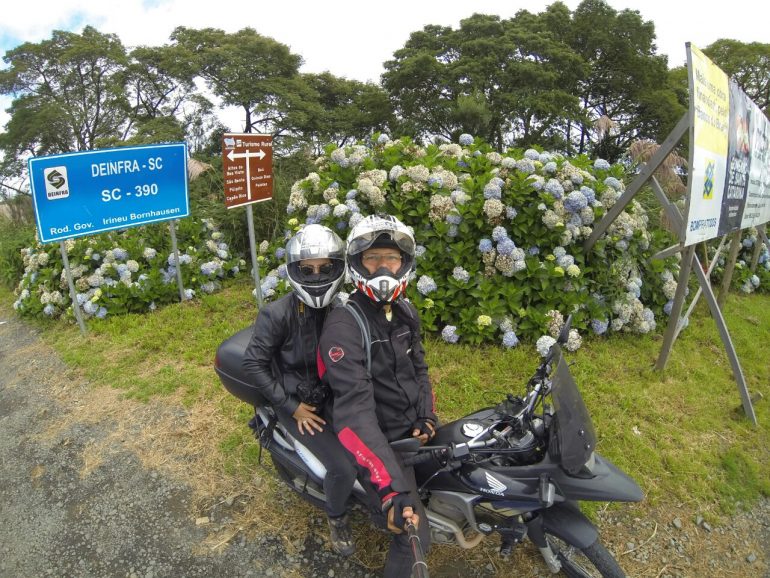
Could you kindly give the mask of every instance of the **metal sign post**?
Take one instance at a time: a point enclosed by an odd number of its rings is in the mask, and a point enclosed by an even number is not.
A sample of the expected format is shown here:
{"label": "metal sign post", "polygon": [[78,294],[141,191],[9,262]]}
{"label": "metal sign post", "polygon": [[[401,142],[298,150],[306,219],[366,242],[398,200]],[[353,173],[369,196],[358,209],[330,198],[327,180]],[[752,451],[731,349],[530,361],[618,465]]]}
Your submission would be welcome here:
{"label": "metal sign post", "polygon": [[172,251],[174,255],[176,265],[175,267],[178,286],[180,297],[180,301],[185,302],[185,295],[182,276],[176,235],[175,226],[175,220],[170,220],[169,225],[172,244]]}
{"label": "metal sign post", "polygon": [[80,309],[80,306],[77,300],[77,295],[69,264],[65,242],[61,240],[60,245],[60,249],[61,253],[66,277],[68,284],[73,310],[82,335],[85,336],[87,332]]}
{"label": "metal sign post", "polygon": [[252,204],[272,199],[273,190],[272,159],[273,148],[271,135],[225,133],[222,140],[225,204],[228,209],[246,205],[247,224],[249,236],[252,269],[258,306],[262,307],[263,301],[260,282],[253,219]]}

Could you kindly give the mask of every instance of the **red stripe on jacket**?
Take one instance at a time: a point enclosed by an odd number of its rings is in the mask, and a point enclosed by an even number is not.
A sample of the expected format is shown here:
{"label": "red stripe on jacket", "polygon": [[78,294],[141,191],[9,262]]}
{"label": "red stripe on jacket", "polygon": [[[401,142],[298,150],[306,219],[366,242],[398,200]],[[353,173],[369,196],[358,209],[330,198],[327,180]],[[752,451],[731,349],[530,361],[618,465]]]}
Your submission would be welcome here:
{"label": "red stripe on jacket", "polygon": [[317,370],[319,378],[322,379],[326,372],[326,367],[324,362],[319,348],[317,348]]}
{"label": "red stripe on jacket", "polygon": [[354,431],[347,427],[339,432],[338,437],[343,446],[354,456],[358,464],[369,471],[371,480],[376,487],[380,491],[390,486],[392,479],[380,458],[370,450]]}

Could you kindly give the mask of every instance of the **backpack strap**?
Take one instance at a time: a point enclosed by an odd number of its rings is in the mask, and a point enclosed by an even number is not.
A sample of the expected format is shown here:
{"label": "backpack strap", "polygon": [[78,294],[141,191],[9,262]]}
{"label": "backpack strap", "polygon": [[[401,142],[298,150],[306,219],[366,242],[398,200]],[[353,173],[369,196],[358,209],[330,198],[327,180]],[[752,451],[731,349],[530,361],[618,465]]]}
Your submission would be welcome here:
{"label": "backpack strap", "polygon": [[342,304],[344,308],[349,311],[359,326],[361,332],[362,344],[366,352],[367,364],[367,377],[371,379],[371,335],[368,322],[359,306],[355,303],[349,300]]}

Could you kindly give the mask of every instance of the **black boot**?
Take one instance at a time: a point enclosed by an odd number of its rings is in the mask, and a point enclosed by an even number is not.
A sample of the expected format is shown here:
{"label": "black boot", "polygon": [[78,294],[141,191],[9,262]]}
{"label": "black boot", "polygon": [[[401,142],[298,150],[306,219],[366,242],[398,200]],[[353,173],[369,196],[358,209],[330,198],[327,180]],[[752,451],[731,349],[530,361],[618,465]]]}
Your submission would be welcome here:
{"label": "black boot", "polygon": [[356,550],[349,524],[348,514],[336,518],[328,517],[331,543],[334,550],[339,554],[343,556],[351,556]]}

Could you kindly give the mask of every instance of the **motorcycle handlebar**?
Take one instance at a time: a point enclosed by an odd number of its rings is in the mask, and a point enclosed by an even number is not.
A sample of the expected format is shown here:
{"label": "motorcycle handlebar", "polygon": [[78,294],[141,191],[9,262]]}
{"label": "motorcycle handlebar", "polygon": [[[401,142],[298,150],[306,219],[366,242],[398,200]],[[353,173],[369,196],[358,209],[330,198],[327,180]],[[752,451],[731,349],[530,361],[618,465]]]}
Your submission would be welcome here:
{"label": "motorcycle handlebar", "polygon": [[411,466],[428,461],[432,458],[432,454],[429,452],[421,452],[404,458],[403,462],[405,466]]}

